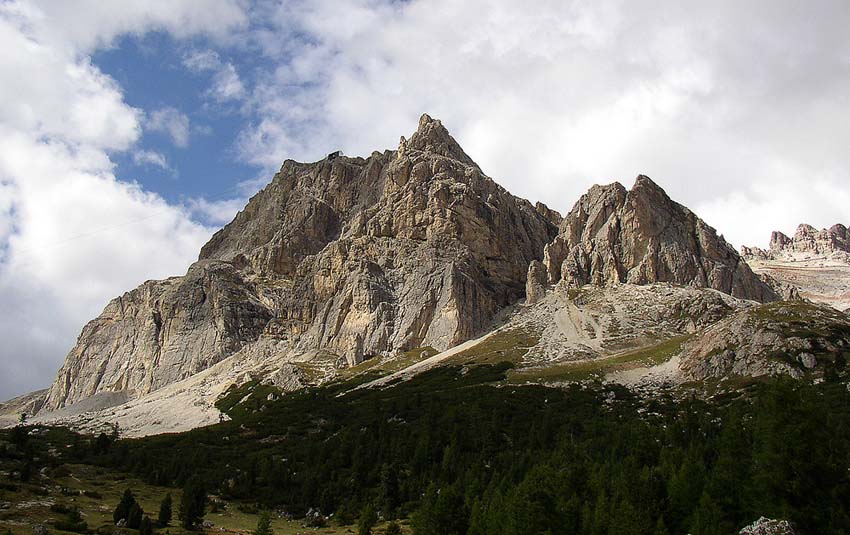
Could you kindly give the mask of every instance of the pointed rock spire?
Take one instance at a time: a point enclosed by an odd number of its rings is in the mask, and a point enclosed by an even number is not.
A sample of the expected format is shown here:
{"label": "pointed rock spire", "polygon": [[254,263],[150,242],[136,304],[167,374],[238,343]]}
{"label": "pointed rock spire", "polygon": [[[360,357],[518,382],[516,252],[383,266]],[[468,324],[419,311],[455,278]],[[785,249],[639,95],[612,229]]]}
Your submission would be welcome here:
{"label": "pointed rock spire", "polygon": [[465,152],[438,119],[434,119],[427,114],[423,114],[420,118],[416,132],[407,140],[402,139],[399,150],[401,151],[413,149],[440,155],[461,161],[465,164],[477,167],[475,163]]}

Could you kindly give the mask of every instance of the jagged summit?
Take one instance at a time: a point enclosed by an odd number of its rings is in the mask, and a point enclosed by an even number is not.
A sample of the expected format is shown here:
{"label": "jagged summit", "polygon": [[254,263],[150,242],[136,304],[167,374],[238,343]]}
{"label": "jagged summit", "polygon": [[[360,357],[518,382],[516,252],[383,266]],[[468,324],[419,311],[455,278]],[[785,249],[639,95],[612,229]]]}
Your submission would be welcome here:
{"label": "jagged summit", "polygon": [[477,167],[476,163],[469,157],[439,120],[431,118],[428,114],[423,114],[420,118],[416,132],[408,139],[401,137],[398,150],[398,156],[403,157],[407,151],[413,149],[447,157],[456,160],[473,167]]}
{"label": "jagged summit", "polygon": [[713,288],[740,298],[768,301],[778,298],[776,294],[754,274],[731,246],[710,227],[685,207],[671,200],[664,190],[647,176],[639,175],[630,191],[617,182],[604,186],[595,185],[578,201],[559,226],[559,234],[545,249],[543,264],[549,284],[561,282],[569,286],[602,285],[623,283],[642,284],[665,282],[689,286]]}

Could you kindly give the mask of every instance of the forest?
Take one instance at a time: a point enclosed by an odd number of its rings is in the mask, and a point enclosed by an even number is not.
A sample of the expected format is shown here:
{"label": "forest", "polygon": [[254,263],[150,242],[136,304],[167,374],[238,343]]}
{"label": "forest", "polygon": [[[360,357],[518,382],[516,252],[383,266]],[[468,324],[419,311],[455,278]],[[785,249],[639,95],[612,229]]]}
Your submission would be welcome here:
{"label": "forest", "polygon": [[620,386],[592,382],[556,388],[535,385],[517,386],[502,381],[510,365],[504,364],[439,368],[385,389],[355,389],[352,381],[281,395],[273,387],[252,383],[231,390],[218,405],[232,420],[186,433],[127,440],[105,434],[95,438],[70,434],[63,460],[132,473],[152,484],[174,487],[201,486],[212,496],[298,517],[320,515],[342,525],[355,523],[365,510],[383,519],[409,519],[416,535],[571,534],[730,534],[762,516],[792,520],[803,533],[850,533],[850,391],[835,373],[819,384],[787,379],[742,382],[709,395],[705,389],[677,389],[642,397]]}

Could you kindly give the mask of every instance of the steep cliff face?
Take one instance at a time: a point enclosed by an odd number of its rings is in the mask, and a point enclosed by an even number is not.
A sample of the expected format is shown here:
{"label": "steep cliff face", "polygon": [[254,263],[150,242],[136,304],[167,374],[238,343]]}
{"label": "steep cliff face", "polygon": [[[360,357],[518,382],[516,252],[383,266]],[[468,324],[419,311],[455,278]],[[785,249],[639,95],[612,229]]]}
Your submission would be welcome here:
{"label": "steep cliff face", "polygon": [[604,285],[620,283],[643,284],[662,282],[715,289],[739,298],[766,301],[774,300],[778,297],[772,289],[760,280],[727,242],[687,208],[671,200],[661,188],[646,176],[640,175],[630,191],[618,183],[605,186],[594,186],[576,204],[560,225],[559,235],[546,247],[543,261],[550,283],[562,282],[569,286],[581,286],[587,284]]}
{"label": "steep cliff face", "polygon": [[397,151],[374,152],[369,158],[330,157],[310,165],[287,160],[268,186],[252,198],[244,210],[203,247],[199,260],[184,277],[147,283],[110,303],[100,317],[87,324],[49,391],[46,406],[55,409],[102,392],[124,391],[134,398],[200,371],[251,343],[291,354],[291,359],[330,358],[339,366],[352,365],[372,355],[423,346],[445,349],[488,327],[498,310],[524,296],[528,263],[542,257],[543,247],[557,234],[558,213],[511,195],[482,172],[439,122],[425,115],[410,140],[402,139]]}

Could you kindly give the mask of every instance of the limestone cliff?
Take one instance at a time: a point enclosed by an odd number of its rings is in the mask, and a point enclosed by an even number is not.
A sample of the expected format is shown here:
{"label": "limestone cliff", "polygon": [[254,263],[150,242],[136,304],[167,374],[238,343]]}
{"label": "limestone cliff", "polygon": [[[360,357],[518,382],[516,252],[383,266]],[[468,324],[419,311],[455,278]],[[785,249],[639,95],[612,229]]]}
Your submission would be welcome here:
{"label": "limestone cliff", "polygon": [[593,186],[575,205],[561,223],[558,236],[546,246],[543,263],[547,271],[549,284],[561,282],[574,288],[587,284],[604,285],[620,283],[643,284],[663,282],[696,287],[712,288],[739,298],[770,302],[779,296],[756,276],[733,248],[709,226],[688,209],[670,199],[664,191],[648,177],[640,175],[630,191],[618,183],[605,186]]}
{"label": "limestone cliff", "polygon": [[483,173],[439,122],[424,115],[410,140],[402,138],[397,151],[374,152],[367,158],[350,158],[335,154],[311,164],[286,161],[269,185],[251,199],[246,207],[202,248],[199,260],[184,277],[147,283],[110,303],[101,316],[87,324],[48,393],[46,407],[55,409],[103,392],[126,392],[131,399],[200,371],[253,343],[264,352],[287,353],[289,360],[330,359],[340,368],[374,355],[424,346],[445,349],[488,327],[498,310],[524,297],[529,262],[541,259],[544,245],[555,237],[560,216],[548,208],[512,196]]}

